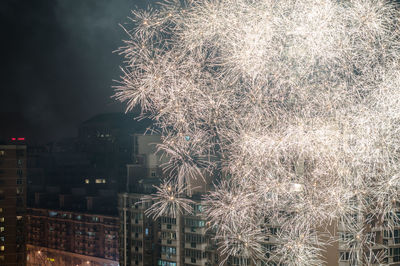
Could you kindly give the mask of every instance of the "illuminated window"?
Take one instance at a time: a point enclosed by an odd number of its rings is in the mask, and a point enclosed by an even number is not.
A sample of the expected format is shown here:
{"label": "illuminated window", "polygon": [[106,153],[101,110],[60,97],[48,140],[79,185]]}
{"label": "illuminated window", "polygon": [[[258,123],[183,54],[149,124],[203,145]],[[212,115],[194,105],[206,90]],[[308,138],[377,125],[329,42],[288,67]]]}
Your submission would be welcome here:
{"label": "illuminated window", "polygon": [[54,262],[56,260],[53,258],[47,258],[48,261]]}
{"label": "illuminated window", "polygon": [[1,236],[0,239],[1,242],[4,242],[5,241],[5,237],[3,236]]}
{"label": "illuminated window", "polygon": [[0,208],[0,213],[4,212],[3,211],[3,208]]}
{"label": "illuminated window", "polygon": [[88,184],[90,183],[90,180],[89,179],[85,179],[85,183]]}
{"label": "illuminated window", "polygon": [[0,246],[0,251],[4,251],[5,250],[5,246],[3,245]]}
{"label": "illuminated window", "polygon": [[17,187],[16,190],[16,194],[19,195],[23,194],[23,188],[21,187]]}
{"label": "illuminated window", "polygon": [[4,150],[0,150],[0,156],[4,156],[5,155],[5,151]]}
{"label": "illuminated window", "polygon": [[22,220],[22,216],[16,216],[17,220]]}
{"label": "illuminated window", "polygon": [[5,228],[4,227],[0,227],[0,232],[4,232]]}
{"label": "illuminated window", "polygon": [[50,217],[54,217],[58,215],[58,212],[52,211],[50,211],[48,212]]}
{"label": "illuminated window", "polygon": [[95,183],[99,184],[104,183],[106,183],[106,179],[97,179],[96,178]]}
{"label": "illuminated window", "polygon": [[0,222],[4,222],[5,220],[5,218],[4,217],[0,217]]}

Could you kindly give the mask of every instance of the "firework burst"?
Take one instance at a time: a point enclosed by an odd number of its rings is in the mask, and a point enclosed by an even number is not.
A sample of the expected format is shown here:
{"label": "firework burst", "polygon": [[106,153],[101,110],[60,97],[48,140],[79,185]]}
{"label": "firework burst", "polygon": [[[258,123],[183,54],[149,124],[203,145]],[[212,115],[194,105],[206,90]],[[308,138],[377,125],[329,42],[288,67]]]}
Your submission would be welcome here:
{"label": "firework burst", "polygon": [[[215,189],[206,196],[208,219],[218,228],[216,236],[225,255],[268,261],[272,258],[290,265],[320,265],[322,251],[332,238],[318,236],[328,232],[327,223],[349,232],[350,242],[359,264],[368,264],[378,257],[372,254],[376,240],[368,234],[384,225],[392,227],[398,223],[396,213],[400,192],[399,162],[400,142],[400,42],[398,6],[386,0],[290,0],[286,1],[264,0],[167,0],[157,7],[131,13],[132,29],[125,29],[129,37],[119,51],[126,58],[120,85],[116,87],[116,98],[127,103],[128,110],[140,104],[143,116],[152,118],[161,130],[164,142],[158,147],[169,160],[164,166],[173,181],[159,188],[151,214],[172,214],[188,208],[183,189],[195,179],[207,174],[218,173]],[[259,255],[263,229],[271,224],[279,224],[281,233],[275,237],[278,245],[270,259]],[[254,235],[243,228],[249,228],[258,234]]]}

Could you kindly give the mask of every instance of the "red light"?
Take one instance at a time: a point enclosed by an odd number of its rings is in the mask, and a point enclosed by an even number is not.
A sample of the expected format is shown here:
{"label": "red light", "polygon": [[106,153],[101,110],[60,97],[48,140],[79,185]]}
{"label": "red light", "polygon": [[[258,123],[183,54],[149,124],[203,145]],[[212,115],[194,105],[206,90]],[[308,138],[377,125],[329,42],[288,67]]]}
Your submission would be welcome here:
{"label": "red light", "polygon": [[17,139],[15,138],[11,138],[12,141],[15,141]]}
{"label": "red light", "polygon": [[24,138],[19,138],[16,140],[21,141],[25,140],[25,138],[23,137]]}

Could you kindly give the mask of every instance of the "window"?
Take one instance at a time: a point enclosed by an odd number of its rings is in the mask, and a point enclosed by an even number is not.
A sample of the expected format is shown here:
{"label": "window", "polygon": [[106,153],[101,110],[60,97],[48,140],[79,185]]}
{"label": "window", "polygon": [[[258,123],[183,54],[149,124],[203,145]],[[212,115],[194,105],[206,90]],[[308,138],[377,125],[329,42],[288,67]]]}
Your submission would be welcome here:
{"label": "window", "polygon": [[169,224],[176,224],[176,218],[166,217],[162,217],[161,220],[162,223]]}
{"label": "window", "polygon": [[197,227],[203,227],[205,226],[205,222],[202,220],[189,219],[185,219],[185,224],[186,226]]}
{"label": "window", "polygon": [[4,227],[0,227],[0,232],[4,232],[5,228]]}
{"label": "window", "polygon": [[340,261],[348,261],[350,257],[350,253],[348,252],[340,252]]}
{"label": "window", "polygon": [[277,235],[278,231],[278,228],[270,228],[269,231],[270,229],[270,234],[273,235]]}
{"label": "window", "polygon": [[90,182],[90,180],[89,179],[85,179],[85,184],[89,184]]}
{"label": "window", "polygon": [[99,184],[104,183],[102,184],[106,183],[106,179],[96,179],[95,182],[97,184]]}
{"label": "window", "polygon": [[19,178],[16,180],[16,184],[18,185],[22,185],[23,183],[23,179]]}
{"label": "window", "polygon": [[22,216],[16,216],[17,221],[18,220],[22,220]]}
{"label": "window", "polygon": [[23,194],[23,187],[17,187],[16,190],[16,194],[19,195]]}
{"label": "window", "polygon": [[145,235],[148,236],[149,234],[149,229],[147,228],[145,228]]}
{"label": "window", "polygon": [[158,260],[158,266],[175,266],[177,265],[176,262],[171,262],[162,260]]}
{"label": "window", "polygon": [[4,190],[1,190],[0,188],[0,200],[4,199],[5,198],[5,194]]}
{"label": "window", "polygon": [[5,220],[5,218],[4,217],[0,217],[0,222],[4,222]]}
{"label": "window", "polygon": [[4,150],[0,150],[0,156],[4,156],[5,155],[5,151]]}
{"label": "window", "polygon": [[161,248],[161,253],[164,254],[169,254],[176,255],[176,249],[175,247],[163,246]]}
{"label": "window", "polygon": [[50,217],[54,217],[58,215],[58,213],[54,211],[49,211],[49,215]]}
{"label": "window", "polygon": [[0,213],[4,212],[3,211],[3,208],[0,208]]}
{"label": "window", "polygon": [[22,169],[17,169],[17,173],[19,177],[22,177],[23,173]]}
{"label": "window", "polygon": [[3,236],[1,236],[0,239],[1,242],[4,242],[5,241],[5,237]]}
{"label": "window", "polygon": [[0,246],[0,251],[4,251],[5,250],[5,246],[3,245]]}

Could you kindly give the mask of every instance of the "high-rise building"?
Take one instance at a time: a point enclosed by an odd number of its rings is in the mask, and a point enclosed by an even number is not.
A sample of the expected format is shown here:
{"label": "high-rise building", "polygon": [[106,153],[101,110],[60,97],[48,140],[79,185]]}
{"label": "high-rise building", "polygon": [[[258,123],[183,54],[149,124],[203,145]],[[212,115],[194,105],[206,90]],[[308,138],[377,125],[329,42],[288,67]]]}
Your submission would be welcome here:
{"label": "high-rise building", "polygon": [[204,183],[202,179],[195,184],[195,189],[191,198],[196,203],[192,205],[194,212],[191,214],[187,213],[173,217],[163,216],[158,219],[153,219],[145,215],[145,211],[151,206],[152,202],[148,201],[143,201],[143,197],[155,192],[154,186],[159,184],[163,174],[161,168],[162,163],[167,159],[156,153],[156,146],[161,140],[159,135],[144,135],[134,134],[133,163],[127,165],[127,193],[119,193],[120,239],[120,264],[128,266],[139,265],[145,266],[150,265],[172,266],[183,265],[218,265],[219,257],[216,251],[216,246],[212,239],[212,231],[207,229],[207,224],[202,211],[202,203],[200,195],[209,189],[209,184],[199,184]]}
{"label": "high-rise building", "polygon": [[23,138],[12,138],[13,145],[0,145],[0,265],[25,265],[26,261],[26,251],[25,242],[26,232],[25,228],[26,198],[26,145],[23,144]]}

